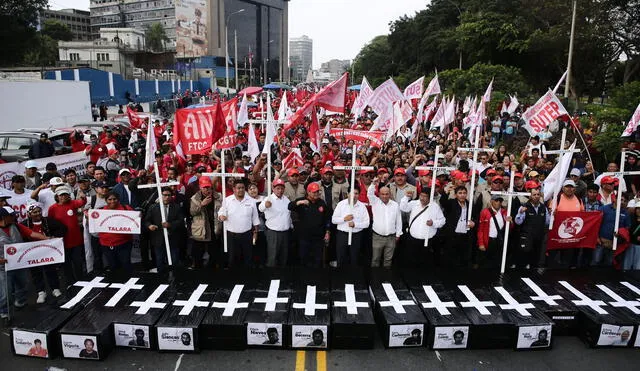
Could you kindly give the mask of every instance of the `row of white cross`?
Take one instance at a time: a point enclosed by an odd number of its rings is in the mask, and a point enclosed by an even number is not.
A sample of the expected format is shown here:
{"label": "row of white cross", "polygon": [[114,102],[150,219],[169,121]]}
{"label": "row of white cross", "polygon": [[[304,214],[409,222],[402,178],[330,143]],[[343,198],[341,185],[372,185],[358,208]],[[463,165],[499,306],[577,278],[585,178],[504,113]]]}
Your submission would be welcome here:
{"label": "row of white cross", "polygon": [[[140,278],[132,278],[124,283],[103,283],[103,277],[96,277],[91,281],[77,281],[74,286],[82,287],[74,297],[60,308],[70,309],[80,302],[92,289],[109,287],[119,289],[104,306],[113,307],[131,290],[140,290],[145,286],[137,283]],[[608,306],[605,301],[591,299],[565,280],[558,283],[579,299],[571,301],[577,306],[586,306],[598,314],[605,315],[609,313],[601,307]],[[487,308],[498,306],[492,301],[479,299],[466,284],[457,286],[468,301],[458,302],[462,308],[474,308],[482,315],[492,315]],[[279,296],[280,280],[271,280],[267,296],[254,298],[253,303],[265,304],[265,312],[275,311],[278,304],[285,304],[289,302],[289,296]],[[183,307],[178,315],[189,315],[195,307],[209,307],[209,302],[200,300],[207,288],[208,284],[199,284],[187,300],[175,300],[172,305]],[[236,309],[248,308],[250,302],[239,302],[244,285],[235,285],[227,302],[213,302],[210,307],[224,309],[222,317],[232,316]],[[426,309],[436,309],[440,315],[451,315],[449,308],[458,308],[453,301],[442,302],[432,285],[422,285],[429,302],[420,303]],[[138,307],[136,314],[146,314],[151,309],[163,309],[168,303],[157,302],[161,295],[165,292],[169,285],[161,283],[145,301],[134,301],[129,306]],[[400,300],[391,283],[381,283],[388,300],[379,302],[381,307],[391,307],[399,314],[406,314],[405,306],[419,305],[413,300]],[[345,301],[334,301],[333,306],[346,308],[347,314],[358,315],[358,308],[369,308],[369,301],[357,301],[354,284],[345,284]],[[493,287],[507,303],[498,305],[503,310],[514,310],[523,316],[532,316],[528,309],[536,309],[532,303],[519,303],[503,286]],[[613,300],[607,304],[617,308],[626,308],[635,314],[640,314],[640,297],[635,300],[626,300],[604,285],[595,286]],[[313,316],[317,310],[327,310],[329,305],[316,302],[316,286],[307,285],[305,303],[293,303],[293,309],[304,309],[307,316]],[[533,301],[543,301],[549,306],[560,306],[556,301],[564,299],[559,295],[549,295],[529,278],[520,278],[535,294],[529,297]],[[629,282],[621,282],[621,284],[640,296],[640,289]]]}

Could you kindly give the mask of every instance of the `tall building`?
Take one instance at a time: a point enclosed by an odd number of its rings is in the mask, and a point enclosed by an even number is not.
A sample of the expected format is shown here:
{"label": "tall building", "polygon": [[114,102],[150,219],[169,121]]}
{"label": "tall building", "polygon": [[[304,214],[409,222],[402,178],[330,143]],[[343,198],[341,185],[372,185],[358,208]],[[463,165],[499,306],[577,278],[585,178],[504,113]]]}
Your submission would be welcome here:
{"label": "tall building", "polygon": [[87,11],[76,9],[66,9],[56,10],[44,9],[41,14],[41,22],[51,19],[59,21],[67,25],[73,34],[73,41],[82,41],[91,40],[90,17],[90,13]]}
{"label": "tall building", "polygon": [[325,62],[321,64],[320,72],[329,73],[331,81],[337,80],[340,76],[350,68],[351,62],[350,60],[344,60],[332,59],[331,61]]}
{"label": "tall building", "polygon": [[301,82],[305,81],[309,70],[312,68],[312,59],[313,41],[308,36],[304,35],[298,38],[291,38],[289,45],[290,53],[291,80],[297,82]]}

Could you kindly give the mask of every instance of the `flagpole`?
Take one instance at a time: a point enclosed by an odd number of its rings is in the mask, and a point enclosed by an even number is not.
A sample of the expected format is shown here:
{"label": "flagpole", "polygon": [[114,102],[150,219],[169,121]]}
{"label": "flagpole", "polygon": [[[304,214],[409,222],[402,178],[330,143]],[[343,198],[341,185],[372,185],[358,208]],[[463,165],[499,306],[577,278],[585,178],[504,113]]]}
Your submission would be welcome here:
{"label": "flagpole", "polygon": [[[271,163],[271,145],[268,146],[270,147],[265,149],[267,149],[267,196],[271,195],[272,188],[271,190],[272,184]],[[265,139],[265,145],[267,145],[269,141]]]}
{"label": "flagpole", "polygon": [[[226,222],[223,221],[223,248],[225,253],[228,251],[227,228]],[[221,188],[222,193],[221,202],[221,207],[226,197],[226,177],[222,176],[221,179],[222,183]],[[221,148],[221,171],[223,174],[226,173],[225,164],[225,150]]]}
{"label": "flagpole", "polygon": [[[353,214],[353,209],[355,201],[354,198],[355,179],[356,173],[355,167],[356,165],[356,145],[354,144],[352,148],[352,168],[351,173],[350,196],[350,209]],[[352,241],[353,227],[350,227],[348,238],[348,245],[350,246],[352,245]],[[355,226],[355,219],[352,219],[354,224]]]}
{"label": "flagpole", "polygon": [[[616,200],[615,220],[614,225],[614,237],[612,243],[612,250],[615,251],[617,250],[618,240],[617,234],[619,229],[620,219],[620,211],[622,195],[621,189],[622,183],[624,180],[623,175],[621,175],[618,184],[618,190]],[[626,152],[624,149],[621,153],[620,173],[624,175],[625,169],[624,170],[625,165]]]}
{"label": "flagpole", "polygon": [[573,0],[573,7],[571,27],[570,37],[570,41],[568,55],[567,70],[567,74],[564,95],[564,97],[568,99],[569,95],[571,68],[573,56],[573,49],[575,30],[576,16],[577,4],[577,0]]}
{"label": "flagpole", "polygon": [[[162,226],[163,234],[167,256],[167,261],[169,266],[172,266],[172,259],[171,255],[169,242],[168,231],[164,226]],[[162,193],[161,188],[159,185],[157,188],[159,204],[160,208],[161,216],[161,220],[163,224],[167,222],[166,215],[164,207],[165,206],[162,197]],[[154,171],[156,178],[156,182],[160,183],[161,181],[159,172],[157,164],[154,164]]]}

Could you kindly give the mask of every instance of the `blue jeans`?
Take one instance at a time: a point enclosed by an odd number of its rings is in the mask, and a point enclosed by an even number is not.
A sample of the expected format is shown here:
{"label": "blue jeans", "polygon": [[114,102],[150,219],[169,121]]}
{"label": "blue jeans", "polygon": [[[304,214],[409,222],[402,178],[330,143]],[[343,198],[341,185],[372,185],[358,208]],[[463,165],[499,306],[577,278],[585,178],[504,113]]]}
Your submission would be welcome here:
{"label": "blue jeans", "polygon": [[[16,270],[5,272],[5,265],[0,265],[0,314],[8,314],[8,296],[10,301],[13,293],[15,300],[21,303],[26,303],[28,281],[27,270],[23,269]],[[9,292],[6,291],[8,287]]]}
{"label": "blue jeans", "polygon": [[[163,272],[167,269],[168,263],[165,244],[163,242],[162,244],[154,246],[156,259],[156,265],[158,272]],[[179,254],[178,241],[170,241],[170,252],[172,261],[172,265],[175,266],[179,264]]]}
{"label": "blue jeans", "polygon": [[122,269],[126,273],[131,274],[133,271],[133,267],[131,262],[131,258],[132,242],[130,241],[123,244],[116,246],[108,247],[110,246],[102,246],[102,249],[105,254],[107,261],[109,266],[112,271],[116,271],[118,269]]}
{"label": "blue jeans", "polygon": [[593,252],[593,255],[591,265],[594,266],[611,266],[613,263],[613,250],[604,248],[602,245],[597,245]]}
{"label": "blue jeans", "polygon": [[625,254],[623,262],[623,270],[640,270],[640,245],[631,244],[624,253]]}

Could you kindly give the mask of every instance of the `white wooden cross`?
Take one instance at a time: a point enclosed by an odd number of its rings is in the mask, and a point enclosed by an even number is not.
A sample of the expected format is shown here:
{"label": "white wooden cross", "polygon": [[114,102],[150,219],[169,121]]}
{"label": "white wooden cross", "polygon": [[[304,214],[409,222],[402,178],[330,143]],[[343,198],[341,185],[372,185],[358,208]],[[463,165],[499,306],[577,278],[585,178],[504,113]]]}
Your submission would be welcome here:
{"label": "white wooden cross", "polygon": [[[222,148],[220,157],[221,161],[221,173],[204,173],[200,176],[214,177],[218,177],[222,178],[221,189],[222,194],[221,197],[221,206],[224,201],[226,197],[226,178],[231,177],[237,177],[242,178],[246,175],[243,173],[225,173],[225,152]],[[223,239],[224,253],[228,252],[227,229],[226,222],[223,222]]]}
{"label": "white wooden cross", "polygon": [[[351,210],[353,211],[353,207],[356,201],[353,196],[354,192],[355,184],[356,170],[361,170],[374,171],[375,168],[372,166],[361,166],[357,165],[356,160],[356,154],[357,156],[356,147],[355,143],[352,148],[352,162],[351,166],[334,166],[333,169],[336,170],[350,170],[351,172],[349,201]],[[350,228],[348,236],[348,245],[350,246],[352,243],[352,238],[353,228]]]}
{"label": "white wooden cross", "polygon": [[[508,191],[492,191],[491,194],[493,195],[497,195],[508,198],[507,207],[507,217],[511,216],[512,203],[513,197],[522,196],[530,196],[530,193],[524,192],[514,192],[513,188],[514,186],[515,173],[515,169],[512,167],[510,174],[510,182]],[[501,273],[505,272],[506,259],[510,227],[510,222],[507,220],[505,220],[505,234],[503,243],[503,247],[501,267]],[[496,225],[496,230],[498,227]]]}
{"label": "white wooden cross", "polygon": [[[566,149],[566,136],[567,130],[565,127],[562,131],[560,146],[560,150],[547,150],[543,146],[543,154],[556,154],[560,155],[559,159],[558,164],[561,162],[562,158],[565,154],[581,152],[579,149]],[[549,230],[551,230],[553,226],[554,222],[554,217],[557,206],[557,201],[556,197],[552,197],[552,210],[550,218],[549,226]],[[563,182],[565,179],[559,179],[558,182]],[[561,177],[563,177],[567,174],[560,174]]]}
{"label": "white wooden cross", "polygon": [[473,152],[473,155],[471,167],[471,175],[470,192],[468,197],[468,201],[467,220],[471,222],[472,218],[473,206],[475,186],[476,174],[475,167],[478,160],[478,154],[481,152],[494,152],[494,150],[489,148],[483,148],[479,147],[480,133],[482,130],[481,124],[475,127],[475,135],[473,147],[469,148],[461,147],[456,149],[458,150],[456,151]]}
{"label": "white wooden cross", "polygon": [[[434,158],[434,164],[431,166],[418,166],[414,168],[419,171],[424,170],[431,171],[431,181],[430,192],[429,205],[426,207],[431,207],[434,201],[435,194],[436,176],[437,171],[452,171],[457,169],[454,167],[447,167],[439,166],[438,163],[439,158],[443,157],[439,152],[439,146],[436,146]],[[425,236],[424,247],[428,246],[428,232]]]}
{"label": "white wooden cross", "polygon": [[616,172],[611,172],[603,173],[603,175],[616,177],[619,181],[618,190],[616,200],[616,214],[615,218],[613,243],[612,248],[614,251],[617,249],[618,239],[617,235],[619,227],[620,217],[620,212],[622,191],[622,185],[624,181],[623,177],[626,175],[640,175],[640,171],[625,171],[626,153],[626,149],[623,149],[621,153],[620,171]]}
{"label": "white wooden cross", "polygon": [[[156,184],[148,184],[138,185],[138,187],[143,189],[148,188],[156,188],[158,195],[158,199],[160,208],[161,218],[163,224],[167,222],[167,216],[165,212],[165,206],[162,197],[162,188],[180,185],[180,183],[176,181],[162,183],[159,173],[158,166],[154,164],[154,171],[156,179]],[[162,227],[166,251],[168,265],[171,266],[172,264],[172,260],[169,241],[168,234],[168,229],[161,226]]]}

